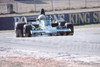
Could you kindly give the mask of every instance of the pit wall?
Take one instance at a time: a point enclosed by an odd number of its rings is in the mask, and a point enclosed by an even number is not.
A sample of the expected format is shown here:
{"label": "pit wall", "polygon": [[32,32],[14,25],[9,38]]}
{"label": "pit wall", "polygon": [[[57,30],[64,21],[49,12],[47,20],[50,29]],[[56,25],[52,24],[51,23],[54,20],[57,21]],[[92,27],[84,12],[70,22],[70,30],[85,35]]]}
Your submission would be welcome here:
{"label": "pit wall", "polygon": [[[69,13],[55,14],[46,15],[48,19],[49,17],[50,19],[50,17],[54,19],[55,20],[65,20],[67,22],[75,24],[73,25],[78,25],[91,24],[100,23],[100,11],[95,11],[91,12],[81,12],[73,13]],[[33,15],[29,16],[21,16],[7,17],[0,17],[0,30],[14,30],[14,26],[15,22],[23,22],[24,17],[33,17],[37,18],[39,16],[37,15]]]}

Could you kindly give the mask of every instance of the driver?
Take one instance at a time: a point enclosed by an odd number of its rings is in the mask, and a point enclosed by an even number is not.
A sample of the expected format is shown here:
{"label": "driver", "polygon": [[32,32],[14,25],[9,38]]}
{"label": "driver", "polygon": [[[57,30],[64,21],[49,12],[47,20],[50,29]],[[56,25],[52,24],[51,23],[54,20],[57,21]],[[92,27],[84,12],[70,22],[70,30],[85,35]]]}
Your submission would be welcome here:
{"label": "driver", "polygon": [[42,14],[43,15],[39,15],[38,18],[40,25],[41,28],[43,28],[51,26],[50,21],[46,20],[46,16]]}
{"label": "driver", "polygon": [[38,16],[38,20],[42,21],[40,20],[46,20],[46,19],[45,15],[40,15]]}
{"label": "driver", "polygon": [[38,17],[40,28],[43,29],[45,28],[45,22],[46,18],[45,15],[41,14],[43,15],[39,15]]}

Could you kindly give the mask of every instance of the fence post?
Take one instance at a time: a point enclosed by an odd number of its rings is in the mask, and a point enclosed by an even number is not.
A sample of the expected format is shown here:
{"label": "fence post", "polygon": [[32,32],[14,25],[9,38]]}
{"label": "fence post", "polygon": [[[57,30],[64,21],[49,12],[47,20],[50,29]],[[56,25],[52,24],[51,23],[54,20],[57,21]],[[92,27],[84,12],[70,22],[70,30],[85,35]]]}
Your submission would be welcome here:
{"label": "fence post", "polygon": [[51,7],[53,11],[53,0],[51,0]]}
{"label": "fence post", "polygon": [[69,1],[69,10],[70,8],[70,0]]}
{"label": "fence post", "polygon": [[55,14],[55,0],[53,0],[53,11]]}
{"label": "fence post", "polygon": [[55,0],[51,0],[51,4],[52,10],[55,14]]}
{"label": "fence post", "polygon": [[18,14],[18,2],[16,2],[16,11]]}
{"label": "fence post", "polygon": [[85,0],[85,9],[87,6],[87,0]]}
{"label": "fence post", "polygon": [[34,7],[36,13],[36,0],[34,0]]}

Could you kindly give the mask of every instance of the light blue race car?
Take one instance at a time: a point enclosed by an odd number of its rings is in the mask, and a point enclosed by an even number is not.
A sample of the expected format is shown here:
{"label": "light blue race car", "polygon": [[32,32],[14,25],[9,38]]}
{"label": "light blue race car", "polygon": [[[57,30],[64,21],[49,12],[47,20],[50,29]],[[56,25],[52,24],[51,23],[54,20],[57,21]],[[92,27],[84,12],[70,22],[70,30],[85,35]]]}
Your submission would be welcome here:
{"label": "light blue race car", "polygon": [[24,21],[25,22],[17,22],[15,23],[15,27],[16,37],[28,37],[40,35],[44,35],[55,36],[59,36],[66,35],[64,36],[69,35],[73,35],[74,33],[74,28],[73,24],[69,23],[67,23],[64,21],[53,21],[53,19],[51,18],[47,19],[45,13],[44,9],[41,9],[40,14],[37,19],[33,18],[26,18],[25,16]]}

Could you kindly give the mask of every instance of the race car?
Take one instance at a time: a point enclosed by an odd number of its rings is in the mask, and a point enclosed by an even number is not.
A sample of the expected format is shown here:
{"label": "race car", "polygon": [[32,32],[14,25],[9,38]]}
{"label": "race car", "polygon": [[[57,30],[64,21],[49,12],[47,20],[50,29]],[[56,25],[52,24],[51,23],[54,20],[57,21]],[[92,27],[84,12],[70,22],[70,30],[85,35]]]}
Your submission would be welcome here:
{"label": "race car", "polygon": [[28,18],[24,17],[24,22],[16,22],[15,25],[15,29],[16,37],[30,37],[39,35],[43,35],[56,36],[61,36],[66,35],[64,36],[69,35],[73,35],[74,33],[74,27],[72,23],[68,23],[64,21],[59,20],[58,22],[58,20],[54,21],[53,20],[52,18],[47,19],[45,14],[45,10],[43,9],[41,9],[40,14],[38,17],[39,18]]}

